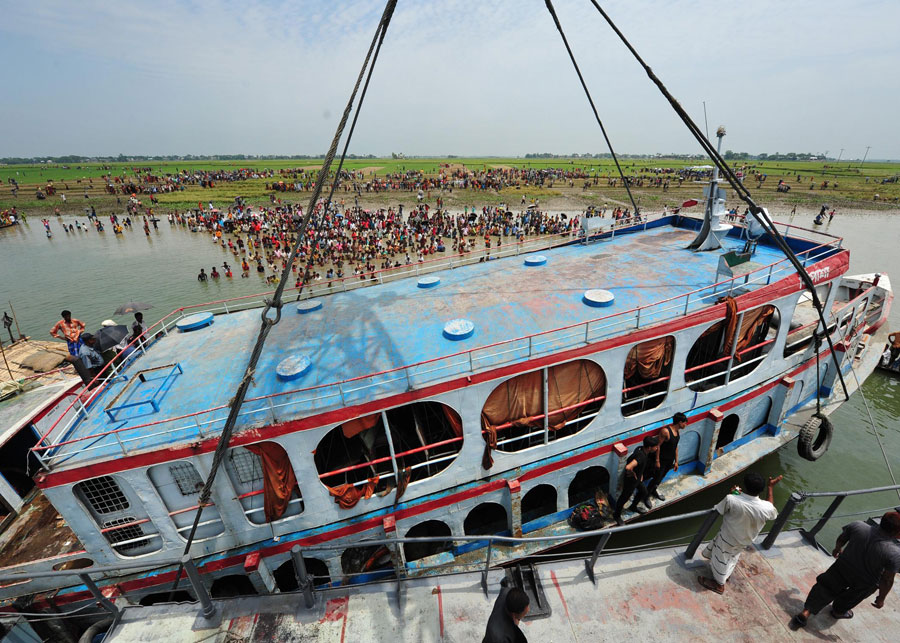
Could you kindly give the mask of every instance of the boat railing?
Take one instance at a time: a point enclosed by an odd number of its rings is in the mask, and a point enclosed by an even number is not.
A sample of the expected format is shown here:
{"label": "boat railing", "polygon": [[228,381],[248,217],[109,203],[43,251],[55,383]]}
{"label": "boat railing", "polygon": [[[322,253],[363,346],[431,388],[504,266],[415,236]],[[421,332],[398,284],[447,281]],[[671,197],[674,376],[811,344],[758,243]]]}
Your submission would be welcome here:
{"label": "boat railing", "polygon": [[[549,553],[541,556],[584,560],[586,578],[597,585],[595,567],[599,558],[625,552],[659,549],[663,547],[679,550],[678,559],[682,564],[693,564],[698,551],[720,516],[715,507],[691,512],[592,530],[540,535],[509,536],[500,534],[428,536],[400,536],[393,521],[387,518],[383,524],[385,537],[349,541],[345,539],[306,546],[294,545],[290,551],[299,592],[308,608],[315,604],[317,590],[345,583],[310,574],[304,558],[320,553],[334,554],[350,547],[384,547],[392,561],[387,569],[345,574],[345,579],[361,581],[357,584],[387,580],[390,574],[398,585],[398,593],[403,582],[423,577],[473,572],[480,573],[482,590],[488,593],[488,575],[491,569],[514,562],[537,550],[560,546],[578,540],[589,539],[590,549],[560,554]],[[77,577],[99,606],[117,617],[119,609],[95,582],[91,575],[100,575],[103,584],[117,583],[124,597],[129,593],[129,583],[120,583],[123,575],[168,575],[176,565],[183,564],[190,587],[200,605],[203,616],[210,618],[216,613],[206,584],[201,577],[206,558],[186,555],[179,559],[158,558],[151,562],[121,562],[114,565],[101,565],[55,570],[70,560],[83,559],[85,552],[79,550],[66,557],[56,557],[25,566],[0,570],[0,584],[5,588],[16,587],[19,593],[34,593],[43,588],[60,587],[60,579]],[[835,515],[845,498],[900,490],[900,484],[881,487],[833,492],[793,492],[780,510],[768,533],[756,546],[764,550],[771,549],[785,528],[795,529],[801,525],[815,523],[809,530],[799,529],[805,542],[827,553],[815,537],[830,520],[858,517],[874,518],[886,511],[897,510],[894,506]],[[613,535],[703,519],[696,531],[682,529],[683,535],[652,540],[619,548],[608,547]],[[832,502],[821,515],[789,522],[797,508],[806,501],[815,498],[832,498]],[[432,545],[438,552],[419,560],[407,561],[403,545]],[[531,525],[527,523],[518,527],[525,532]],[[483,557],[471,554],[483,550]]]}
{"label": "boat railing", "polygon": [[[466,350],[378,372],[294,390],[247,398],[238,417],[246,426],[280,422],[289,408],[313,411],[363,401],[361,392],[407,390],[449,377],[462,376],[558,351],[585,345],[628,331],[638,329],[689,314],[692,309],[713,304],[720,297],[768,285],[795,272],[786,257],[751,271],[676,296],[590,320]],[[113,439],[124,456],[135,450],[149,438],[180,433],[187,439],[206,438],[221,430],[227,415],[227,405],[208,408],[197,412],[67,439],[73,427],[90,414],[94,403],[109,384],[126,377],[121,373],[129,362],[145,351],[155,336],[168,334],[187,311],[225,313],[264,306],[266,293],[178,308],[150,327],[144,339],[131,341],[135,352],[127,361],[112,360],[31,449],[45,470],[74,454],[64,447],[79,444],[78,455],[107,449]],[[810,232],[828,239],[797,254],[803,266],[809,267],[840,249],[842,238],[781,223],[786,233],[793,229]],[[622,233],[646,228],[652,214],[618,227]],[[567,244],[579,239],[568,232],[555,245]],[[444,269],[449,258],[427,264],[435,270]],[[528,246],[527,252],[553,246],[552,240],[538,239],[551,246]],[[137,435],[135,431],[152,428],[154,432]],[[615,234],[615,230],[604,230],[598,236]],[[478,262],[474,255],[468,261]]]}

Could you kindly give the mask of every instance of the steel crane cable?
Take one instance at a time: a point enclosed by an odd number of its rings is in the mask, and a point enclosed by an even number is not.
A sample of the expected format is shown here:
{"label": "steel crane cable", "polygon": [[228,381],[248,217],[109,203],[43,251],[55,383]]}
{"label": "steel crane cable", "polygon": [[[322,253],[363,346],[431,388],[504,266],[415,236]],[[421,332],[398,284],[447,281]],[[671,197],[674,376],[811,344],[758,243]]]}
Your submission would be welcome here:
{"label": "steel crane cable", "polygon": [[[849,394],[832,340],[828,333],[822,304],[818,297],[814,284],[802,264],[790,248],[785,240],[767,216],[761,216],[764,210],[755,203],[746,187],[739,181],[731,169],[689,116],[602,8],[596,0],[590,0],[594,6],[643,68],[651,80],[658,88],[707,154],[718,167],[741,200],[747,204],[752,215],[769,234],[792,264],[802,282],[810,294],[821,324],[821,333],[827,341],[842,387],[845,398],[849,400]],[[546,0],[549,8],[550,0]]]}
{"label": "steel crane cable", "polygon": [[[376,59],[398,0],[388,0],[358,76],[328,151],[323,160],[306,213],[298,228],[299,233],[284,267],[281,278],[272,297],[267,300],[261,316],[261,327],[245,371],[235,394],[230,403],[229,413],[215,449],[209,475],[200,493],[197,512],[184,549],[184,555],[188,555],[197,531],[204,505],[208,503],[216,474],[227,450],[232,432],[242,405],[253,379],[254,372],[270,329],[280,321],[283,291],[291,273],[291,267],[297,256],[305,233],[312,217],[314,206],[319,197],[329,171],[364,77],[367,72],[370,78]],[[183,564],[179,563],[172,589],[176,590],[183,571]],[[350,137],[349,134],[340,161],[342,165],[348,148]],[[357,114],[361,108],[364,94],[361,94]],[[275,318],[270,318],[269,312],[275,309]]]}
{"label": "steel crane cable", "polygon": [[634,210],[636,216],[640,215],[639,209],[634,199],[626,178],[621,167],[605,128],[599,116],[598,111],[580,70],[563,29],[557,16],[551,0],[545,0],[546,5],[559,32],[564,44],[592,110],[595,118],[599,126],[615,164]]}

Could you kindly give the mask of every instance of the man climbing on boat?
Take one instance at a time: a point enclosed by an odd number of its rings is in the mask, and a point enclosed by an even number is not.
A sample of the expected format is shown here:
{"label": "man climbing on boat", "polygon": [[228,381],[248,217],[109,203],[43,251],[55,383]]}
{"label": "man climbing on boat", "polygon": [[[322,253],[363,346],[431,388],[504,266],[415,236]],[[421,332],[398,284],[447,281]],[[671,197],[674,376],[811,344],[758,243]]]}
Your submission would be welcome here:
{"label": "man climbing on boat", "polygon": [[[725,590],[725,584],[737,565],[742,551],[754,541],[767,521],[775,519],[778,513],[773,503],[773,489],[782,479],[781,475],[765,481],[759,473],[749,472],[744,477],[744,490],[737,486],[714,508],[723,516],[722,525],[716,538],[706,546],[702,554],[709,559],[712,578],[700,576],[698,580],[703,587],[722,595]],[[759,497],[763,490],[768,491],[765,501]]]}
{"label": "man climbing on boat", "polygon": [[678,412],[674,416],[671,424],[661,429],[658,436],[660,442],[654,466],[651,472],[652,479],[648,487],[648,495],[665,502],[665,497],[658,492],[658,487],[670,470],[678,471],[678,445],[681,435],[688,422],[685,413]]}
{"label": "man climbing on boat", "polygon": [[659,442],[659,438],[655,436],[648,436],[644,438],[642,446],[637,447],[627,460],[624,472],[623,488],[617,501],[614,516],[616,523],[620,526],[624,524],[621,514],[627,502],[634,496],[634,500],[629,508],[630,511],[642,514],[647,512],[644,508],[640,507],[639,503],[643,502],[647,508],[651,508],[647,489],[644,483],[645,475],[648,471],[647,466],[649,457],[656,458]]}

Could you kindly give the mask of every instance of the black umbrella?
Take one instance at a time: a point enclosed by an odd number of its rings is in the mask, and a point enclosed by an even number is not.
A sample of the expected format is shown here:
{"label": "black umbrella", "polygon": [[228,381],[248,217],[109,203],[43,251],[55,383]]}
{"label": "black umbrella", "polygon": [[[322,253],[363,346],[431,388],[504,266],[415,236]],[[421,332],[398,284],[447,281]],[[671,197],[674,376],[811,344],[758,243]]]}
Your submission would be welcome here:
{"label": "black umbrella", "polygon": [[101,353],[117,345],[128,335],[129,331],[125,325],[116,325],[114,326],[106,326],[94,333],[94,337],[97,343],[97,348]]}
{"label": "black umbrella", "polygon": [[114,314],[117,315],[123,315],[153,308],[153,305],[147,303],[134,301],[130,301],[117,308]]}

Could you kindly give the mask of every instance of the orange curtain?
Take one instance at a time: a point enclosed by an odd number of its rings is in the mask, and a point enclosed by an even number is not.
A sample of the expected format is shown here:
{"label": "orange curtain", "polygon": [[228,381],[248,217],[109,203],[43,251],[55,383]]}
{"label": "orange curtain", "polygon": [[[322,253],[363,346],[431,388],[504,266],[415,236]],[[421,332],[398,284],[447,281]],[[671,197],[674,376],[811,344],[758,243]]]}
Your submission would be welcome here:
{"label": "orange curtain", "polygon": [[734,336],[737,328],[738,318],[738,314],[737,305],[733,297],[729,296],[725,298],[726,312],[725,318],[724,341],[722,352],[722,356],[730,354]]}
{"label": "orange curtain", "polygon": [[768,323],[775,310],[772,306],[764,306],[759,308],[745,312],[738,337],[735,355],[735,361],[740,362],[741,358],[740,352],[748,347],[753,340],[760,328]]}
{"label": "orange curtain", "polygon": [[459,415],[451,408],[445,405],[441,405],[444,414],[453,433],[454,437],[462,437],[463,433],[461,419]]}
{"label": "orange curtain", "polygon": [[341,426],[342,432],[345,438],[350,438],[362,432],[373,428],[381,417],[381,413],[376,413],[371,415],[365,416],[344,422]]}
{"label": "orange curtain", "polygon": [[363,498],[367,499],[371,498],[379,481],[379,476],[368,479],[365,485],[357,487],[349,483],[337,486],[328,488],[330,494],[335,497],[335,502],[344,509],[348,509],[353,507]]}
{"label": "orange curtain", "polygon": [[[496,447],[498,426],[510,424],[516,427],[526,427],[540,421],[528,419],[543,414],[543,376],[541,370],[517,376],[501,384],[491,393],[482,410],[482,434],[486,444],[482,464],[485,469],[489,469],[493,463],[490,451]],[[605,390],[605,376],[600,366],[585,360],[578,360],[554,366],[548,369],[548,399],[549,429],[556,430],[562,428],[568,420],[578,416],[582,411],[582,407],[565,409],[581,402],[601,396]]]}
{"label": "orange curtain", "polygon": [[269,523],[282,517],[286,510],[290,499],[295,488],[299,491],[296,479],[288,457],[284,449],[280,445],[270,442],[266,442],[244,446],[247,450],[260,457],[263,471],[264,487],[264,510],[266,519]]}
{"label": "orange curtain", "polygon": [[627,381],[637,374],[644,380],[653,380],[659,378],[664,368],[671,363],[674,349],[674,338],[670,336],[644,342],[633,347],[627,356],[624,369],[624,376]]}

